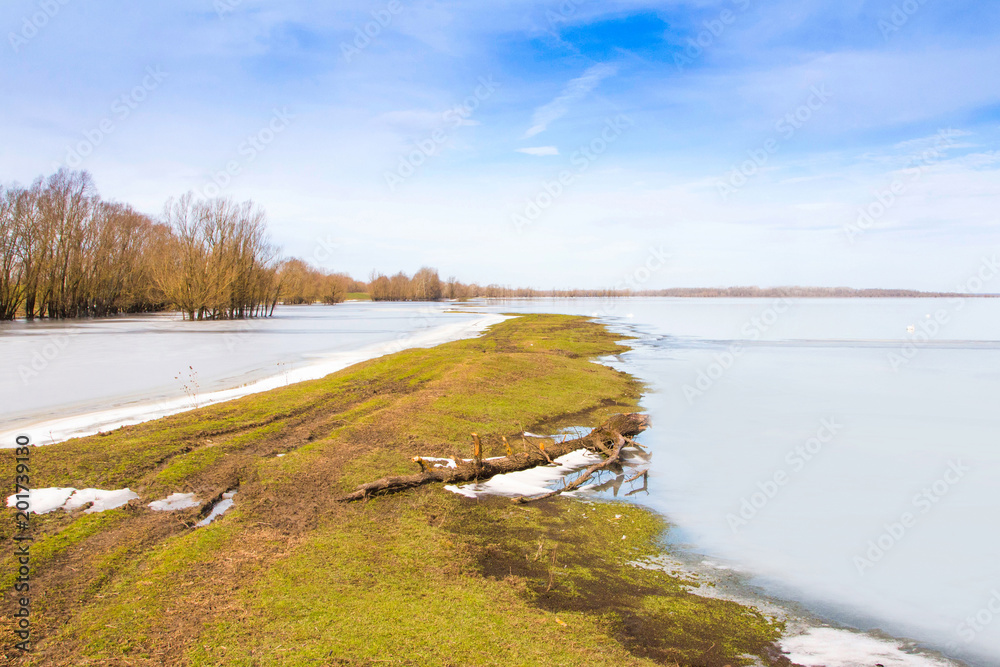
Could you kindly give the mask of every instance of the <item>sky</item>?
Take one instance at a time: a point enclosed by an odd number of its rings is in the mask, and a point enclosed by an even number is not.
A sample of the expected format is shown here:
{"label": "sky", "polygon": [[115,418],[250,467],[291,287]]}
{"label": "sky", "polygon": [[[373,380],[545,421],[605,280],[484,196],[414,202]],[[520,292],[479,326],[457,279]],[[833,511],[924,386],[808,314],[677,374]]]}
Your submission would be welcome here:
{"label": "sky", "polygon": [[465,282],[553,288],[811,285],[956,290],[1000,292],[1000,267],[995,284],[974,281],[991,272],[1000,243],[1000,23],[993,3],[962,0],[663,0],[302,1],[196,0],[85,3],[81,0],[7,0],[0,12],[0,183],[26,183],[64,167],[90,171],[101,194],[159,217],[168,198],[186,193],[254,200],[267,210],[272,238],[286,256],[302,257],[319,268],[366,278],[372,270],[413,272],[425,264]]}

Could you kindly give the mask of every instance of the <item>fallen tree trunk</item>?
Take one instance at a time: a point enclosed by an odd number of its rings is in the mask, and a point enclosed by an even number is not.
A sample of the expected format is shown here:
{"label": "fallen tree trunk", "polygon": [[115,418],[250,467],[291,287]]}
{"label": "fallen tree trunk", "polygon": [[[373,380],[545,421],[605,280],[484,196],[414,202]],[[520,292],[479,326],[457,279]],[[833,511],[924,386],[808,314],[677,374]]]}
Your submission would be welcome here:
{"label": "fallen tree trunk", "polygon": [[444,483],[451,484],[484,480],[499,474],[517,471],[548,464],[555,458],[580,449],[585,449],[610,457],[618,450],[623,439],[632,437],[644,431],[649,425],[648,415],[634,413],[616,414],[585,436],[548,445],[538,442],[534,444],[535,448],[523,453],[514,453],[501,458],[456,462],[456,468],[425,468],[423,461],[418,456],[415,460],[424,468],[424,472],[412,475],[388,477],[361,485],[351,493],[338,499],[342,502],[350,502],[402,491],[431,483]]}

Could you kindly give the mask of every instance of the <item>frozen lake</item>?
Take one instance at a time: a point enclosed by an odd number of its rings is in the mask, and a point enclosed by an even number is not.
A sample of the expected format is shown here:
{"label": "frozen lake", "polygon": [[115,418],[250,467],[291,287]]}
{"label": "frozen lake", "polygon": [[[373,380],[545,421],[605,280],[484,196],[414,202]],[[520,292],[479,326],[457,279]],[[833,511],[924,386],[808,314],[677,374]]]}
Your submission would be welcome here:
{"label": "frozen lake", "polygon": [[678,528],[673,538],[724,567],[741,572],[766,591],[851,626],[912,638],[978,665],[1000,664],[1000,448],[1000,299],[801,300],[629,299],[506,303],[496,310],[592,314],[639,338],[616,365],[648,382],[652,391],[644,399],[654,427],[641,437],[653,452],[649,493],[639,501],[666,515]]}
{"label": "frozen lake", "polygon": [[[692,554],[770,594],[842,624],[913,639],[977,665],[1000,665],[1000,492],[1000,410],[1000,299],[834,300],[621,299],[516,301],[499,304],[353,304],[280,308],[273,319],[249,323],[184,323],[168,315],[76,323],[17,323],[0,326],[1,385],[6,407],[0,431],[12,431],[23,424],[110,409],[118,416],[131,405],[146,410],[190,398],[183,387],[195,372],[201,396],[263,380],[275,386],[410,345],[426,345],[474,334],[502,312],[559,312],[597,316],[617,329],[638,337],[615,363],[649,383],[645,404],[655,426],[642,437],[653,453],[648,495],[637,497],[677,526],[671,537]],[[839,649],[840,661],[821,657],[805,664],[869,664],[850,653],[861,649],[857,643]],[[887,666],[944,664],[906,655],[878,659]],[[813,636],[831,645],[836,642],[820,631]]]}
{"label": "frozen lake", "polygon": [[398,304],[354,302],[331,306],[278,306],[274,317],[250,321],[186,322],[171,314],[60,322],[0,323],[0,393],[4,398],[4,410],[0,418],[0,447],[10,447],[17,432],[28,430],[38,444],[138,422],[307,379],[318,378],[352,364],[410,347],[429,346],[474,335],[502,317],[491,315],[451,312],[447,304]]}

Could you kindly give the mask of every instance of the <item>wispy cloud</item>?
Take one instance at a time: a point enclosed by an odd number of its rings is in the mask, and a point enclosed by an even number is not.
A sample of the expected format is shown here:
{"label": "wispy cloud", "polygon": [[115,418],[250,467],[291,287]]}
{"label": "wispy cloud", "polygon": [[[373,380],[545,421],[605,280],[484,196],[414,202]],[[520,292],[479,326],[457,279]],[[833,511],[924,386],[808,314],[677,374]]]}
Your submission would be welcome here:
{"label": "wispy cloud", "polygon": [[558,97],[547,104],[537,108],[534,112],[532,120],[532,126],[525,134],[523,138],[530,138],[546,130],[550,124],[565,115],[574,103],[578,102],[588,95],[602,80],[614,75],[617,71],[617,67],[603,63],[591,67],[580,76],[569,81]]}
{"label": "wispy cloud", "polygon": [[535,156],[550,156],[559,155],[559,149],[555,146],[537,146],[535,147],[525,147],[516,149],[517,152]]}

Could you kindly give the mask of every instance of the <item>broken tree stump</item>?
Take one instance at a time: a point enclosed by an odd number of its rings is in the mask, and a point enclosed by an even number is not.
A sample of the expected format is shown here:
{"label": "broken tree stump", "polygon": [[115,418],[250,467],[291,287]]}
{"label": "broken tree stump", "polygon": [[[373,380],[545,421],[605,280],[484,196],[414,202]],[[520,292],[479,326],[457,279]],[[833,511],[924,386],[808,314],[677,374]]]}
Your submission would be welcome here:
{"label": "broken tree stump", "polygon": [[[605,456],[620,449],[620,444],[624,438],[630,438],[644,431],[649,425],[648,415],[636,413],[616,414],[586,435],[581,437],[554,443],[544,450],[540,449],[493,459],[483,459],[474,456],[474,460],[468,463],[456,458],[456,468],[424,468],[424,472],[418,474],[388,477],[360,485],[351,493],[339,498],[339,502],[349,502],[366,499],[373,496],[390,494],[432,483],[452,484],[484,480],[497,475],[549,464],[551,460],[580,449],[586,449]],[[481,456],[481,446],[476,449]]]}

